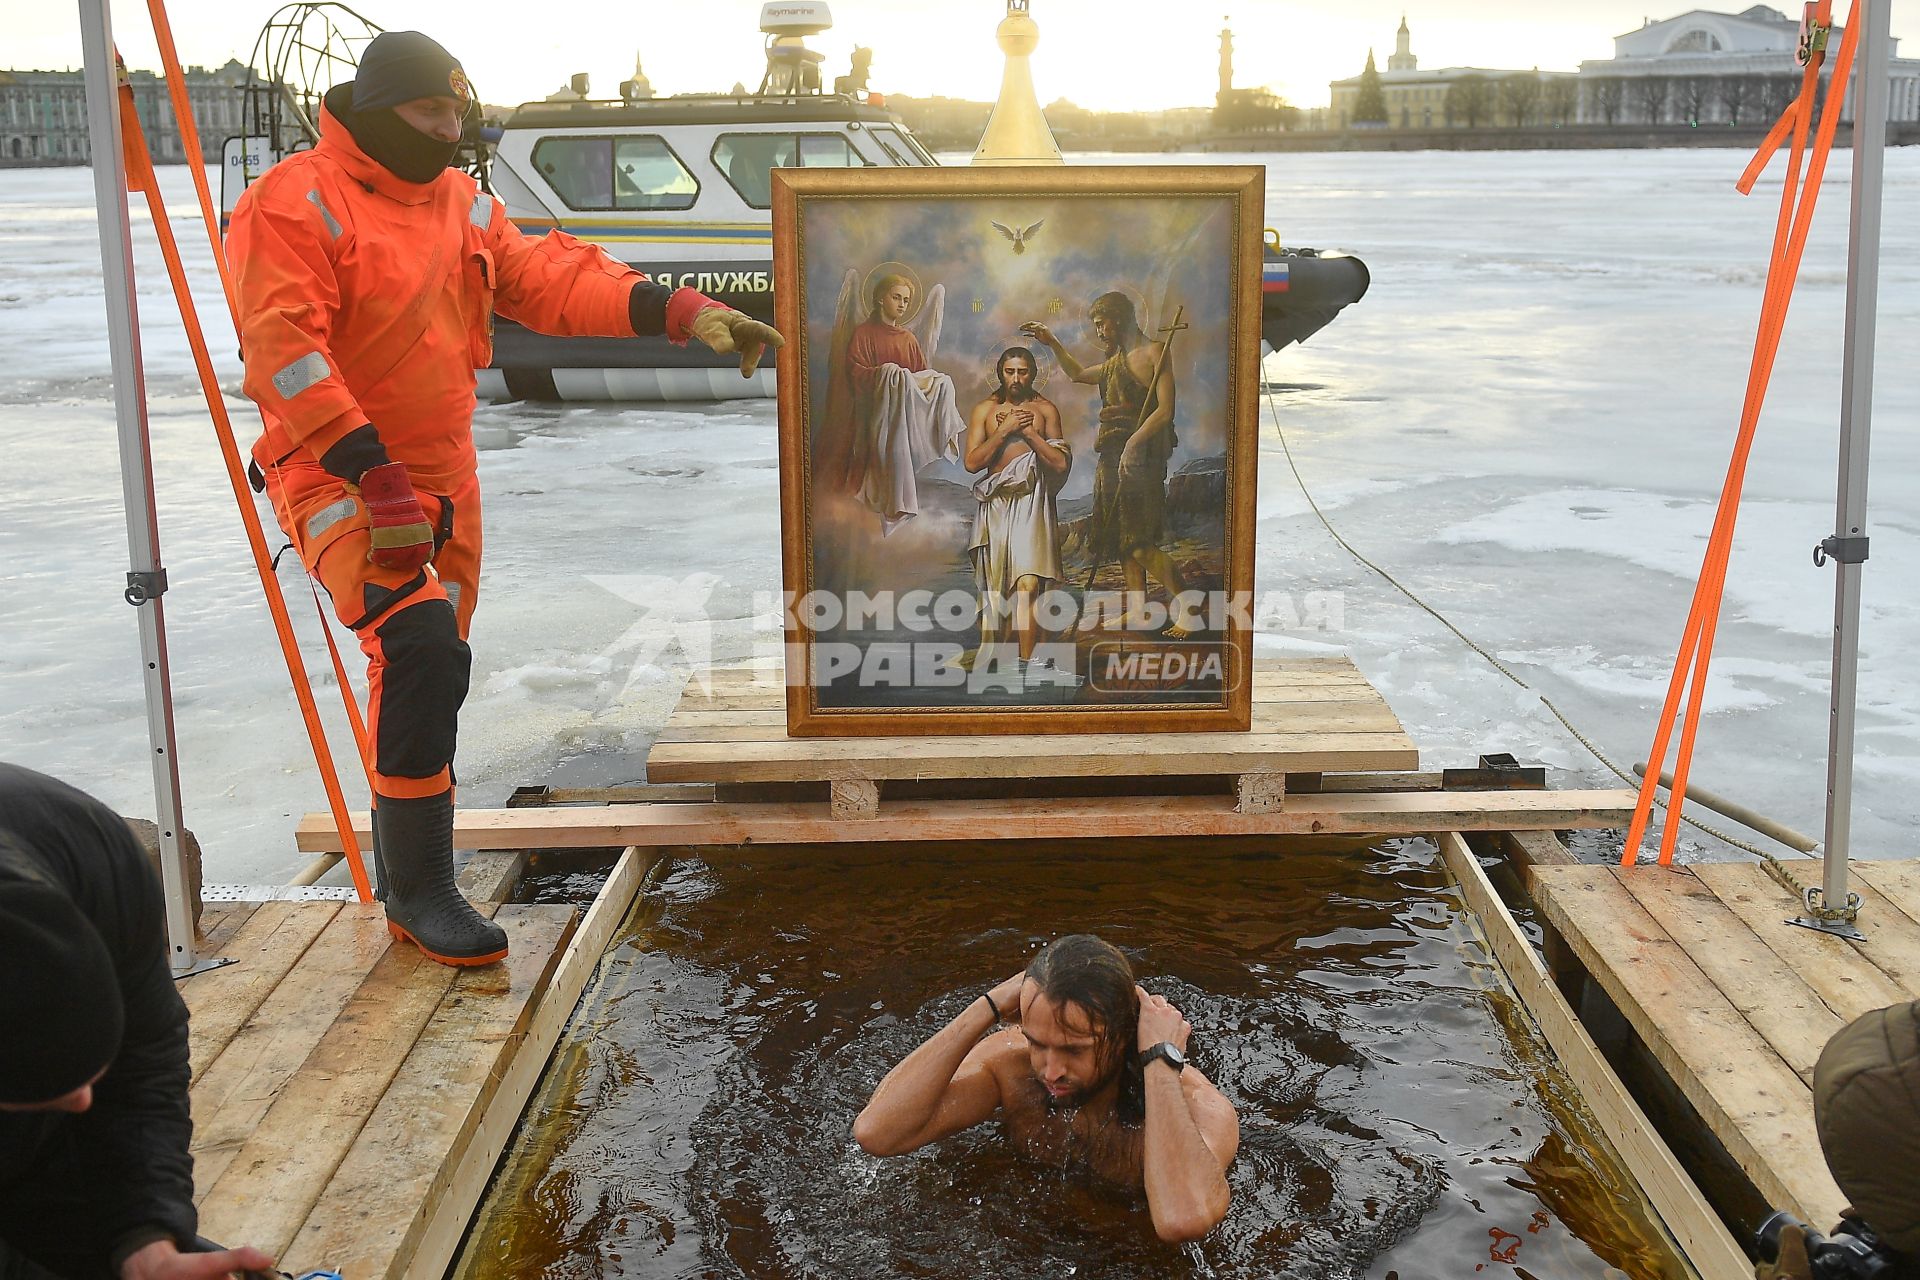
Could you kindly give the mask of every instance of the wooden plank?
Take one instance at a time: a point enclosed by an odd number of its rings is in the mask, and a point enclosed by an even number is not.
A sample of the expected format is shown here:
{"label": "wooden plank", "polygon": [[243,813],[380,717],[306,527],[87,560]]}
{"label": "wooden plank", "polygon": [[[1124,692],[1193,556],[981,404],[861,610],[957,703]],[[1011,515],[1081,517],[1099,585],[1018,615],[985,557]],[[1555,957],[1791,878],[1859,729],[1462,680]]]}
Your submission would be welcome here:
{"label": "wooden plank", "polygon": [[509,899],[523,874],[528,859],[525,849],[510,850],[481,850],[471,854],[457,876],[456,883],[463,894],[473,902],[503,902]]}
{"label": "wooden plank", "polygon": [[1844,1025],[1812,988],[1688,869],[1669,869],[1650,865],[1621,876],[1620,881],[1675,942],[1679,944],[1754,1029],[1758,1031],[1800,1078],[1811,1086],[1813,1066],[1829,1038]]}
{"label": "wooden plank", "polygon": [[1856,925],[1869,939],[1860,949],[1879,969],[1899,985],[1908,999],[1920,999],[1920,865],[1913,862],[1849,861],[1850,885],[1863,899]]}
{"label": "wooden plank", "polygon": [[1530,883],[1530,868],[1542,865],[1573,865],[1579,861],[1568,850],[1554,830],[1518,830],[1499,833],[1498,838],[1502,853],[1522,871],[1523,882]]}
{"label": "wooden plank", "polygon": [[[1250,733],[1265,733],[1403,732],[1403,725],[1383,701],[1374,698],[1331,702],[1262,703],[1255,706]],[[805,746],[835,739],[788,739],[784,713],[776,720],[772,711],[677,713],[657,737],[655,742],[790,742],[795,751],[804,752]],[[865,739],[869,751],[877,744],[912,743],[912,749],[935,755],[943,754],[949,744],[971,743],[979,739],[941,737],[907,739]],[[1060,737],[1036,739],[1051,746],[1051,754],[1070,753],[1082,738],[1077,736],[1063,748]],[[1024,742],[1030,735],[1014,735]]]}
{"label": "wooden plank", "polygon": [[460,972],[286,1253],[301,1268],[322,1266],[358,1278],[413,1275],[419,1241],[450,1182],[524,1044],[534,1014],[580,916],[574,908],[559,906],[506,906],[495,917],[510,939],[507,961]]}
{"label": "wooden plank", "polygon": [[222,948],[257,910],[261,903],[236,901],[206,904],[203,908],[199,922],[200,935],[198,948],[203,958],[218,957]]}
{"label": "wooden plank", "polygon": [[651,851],[627,848],[568,945],[542,997],[522,1045],[499,1086],[494,1101],[466,1147],[464,1158],[448,1165],[445,1189],[427,1197],[436,1205],[405,1275],[440,1277],[451,1262],[479,1202],[566,1025],[616,933],[626,919],[656,857]]}
{"label": "wooden plank", "polygon": [[197,1198],[204,1198],[264,1119],[276,1097],[327,1032],[391,942],[380,905],[346,904],[340,908],[317,938],[242,1027],[204,1074],[196,1075],[190,1091],[193,1122],[194,1173]]}
{"label": "wooden plank", "polygon": [[[1555,829],[1626,826],[1636,795],[1626,790],[1572,791],[1349,793],[1294,795],[1280,812],[1237,814],[1232,796],[1214,795],[889,802],[877,817],[852,827],[833,820],[827,803],[744,803],[628,805],[581,809],[461,810],[456,816],[456,842],[463,848],[572,848],[635,845],[645,847],[831,843],[900,840],[1008,840],[1094,837],[1331,834],[1424,834],[1435,829],[1496,830],[1549,826]],[[339,840],[329,817],[311,814],[301,822],[295,838],[302,851],[321,852]],[[363,828],[367,818],[363,811],[353,818]]]}
{"label": "wooden plank", "polygon": [[1753,1266],[1614,1072],[1540,962],[1462,838],[1456,832],[1436,836],[1446,864],[1462,892],[1463,901],[1480,922],[1489,945],[1521,1001],[1617,1153],[1681,1249],[1704,1280],[1749,1280]]}
{"label": "wooden plank", "polygon": [[[454,979],[455,970],[427,959],[416,947],[390,946],[272,1105],[200,1205],[202,1234],[222,1242],[246,1241],[278,1257],[292,1242]],[[491,904],[479,908],[491,915]]]}
{"label": "wooden plank", "polygon": [[1570,866],[1535,869],[1537,903],[1640,1036],[1645,1045],[1767,1201],[1808,1221],[1835,1221],[1844,1202],[1820,1154],[1812,1118],[1811,1091],[1717,989],[1678,943],[1634,900],[1614,867]]}
{"label": "wooden plank", "polygon": [[1838,936],[1787,924],[1801,909],[1801,903],[1756,862],[1695,864],[1690,869],[1792,970],[1802,975],[1844,1024],[1863,1014],[1908,999],[1899,986],[1859,952],[1858,945]]}
{"label": "wooden plank", "polygon": [[1261,768],[1284,772],[1417,769],[1419,756],[1410,739],[1398,732],[1346,733],[1198,733],[1175,735],[1075,735],[1070,745],[1035,737],[912,740],[879,738],[797,739],[786,742],[708,743],[658,743],[649,751],[648,776],[665,781],[813,781],[841,775],[876,778],[1025,777],[1042,768],[1047,776],[1138,776],[1236,773]]}
{"label": "wooden plank", "polygon": [[236,963],[182,979],[177,985],[189,1009],[190,1072],[194,1079],[205,1073],[244,1023],[254,1013],[339,910],[339,902],[267,902],[255,910],[221,950]]}

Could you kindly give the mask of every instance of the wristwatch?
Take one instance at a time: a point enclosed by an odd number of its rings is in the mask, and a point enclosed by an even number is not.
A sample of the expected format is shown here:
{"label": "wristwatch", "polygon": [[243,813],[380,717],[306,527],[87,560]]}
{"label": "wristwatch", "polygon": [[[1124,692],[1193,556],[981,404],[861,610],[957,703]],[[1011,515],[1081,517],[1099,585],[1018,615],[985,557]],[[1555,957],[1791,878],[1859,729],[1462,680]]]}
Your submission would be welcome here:
{"label": "wristwatch", "polygon": [[1152,1046],[1141,1054],[1142,1070],[1156,1060],[1165,1061],[1178,1075],[1188,1063],[1185,1055],[1171,1041],[1163,1041]]}

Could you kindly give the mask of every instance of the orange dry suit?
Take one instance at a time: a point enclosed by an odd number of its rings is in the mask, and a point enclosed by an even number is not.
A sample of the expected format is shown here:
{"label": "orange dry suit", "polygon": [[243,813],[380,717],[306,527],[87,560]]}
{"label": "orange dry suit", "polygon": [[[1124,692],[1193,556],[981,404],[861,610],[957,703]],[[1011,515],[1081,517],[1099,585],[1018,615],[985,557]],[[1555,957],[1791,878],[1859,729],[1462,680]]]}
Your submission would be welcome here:
{"label": "orange dry suit", "polygon": [[[684,344],[696,312],[716,304],[692,289],[670,290],[561,231],[526,237],[469,174],[449,168],[425,185],[402,180],[365,152],[344,121],[351,103],[337,90],[327,96],[319,145],[279,162],[245,192],[234,210],[227,243],[239,297],[246,393],[260,406],[266,429],[252,451],[277,517],[309,572],[327,588],[339,621],[356,632],[368,662],[368,734],[376,794],[401,799],[436,796],[450,787],[458,710],[466,695],[471,658],[466,639],[477,600],[481,547],[480,498],[471,430],[477,368],[489,362],[494,310],[538,332],[568,336],[664,335]],[[434,559],[420,571],[386,569],[370,563],[369,515],[357,487],[319,465],[327,450],[370,423],[391,460],[403,463],[434,533]]]}

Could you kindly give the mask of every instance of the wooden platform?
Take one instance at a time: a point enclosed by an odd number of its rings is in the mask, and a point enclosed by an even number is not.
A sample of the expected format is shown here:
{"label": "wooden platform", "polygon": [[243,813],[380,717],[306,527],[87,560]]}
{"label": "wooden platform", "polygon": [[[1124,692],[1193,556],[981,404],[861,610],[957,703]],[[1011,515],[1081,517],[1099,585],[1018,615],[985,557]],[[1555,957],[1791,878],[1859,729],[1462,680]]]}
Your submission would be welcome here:
{"label": "wooden platform", "polygon": [[1229,775],[1257,780],[1240,791],[1249,808],[1276,800],[1284,774],[1418,768],[1418,751],[1385,701],[1346,657],[1255,660],[1252,729],[1245,733],[1006,735],[952,737],[788,738],[785,689],[779,671],[719,668],[690,683],[648,756],[647,775],[654,782],[762,783],[830,780],[841,817],[872,812],[881,781],[908,779]]}
{"label": "wooden platform", "polygon": [[[1785,924],[1800,904],[1757,863],[1697,864],[1683,868],[1538,865],[1531,871],[1532,891],[1544,917],[1607,995],[1764,1198],[1823,1229],[1838,1219],[1843,1200],[1822,1159],[1814,1129],[1810,1085],[1814,1063],[1827,1040],[1851,1019],[1871,1010],[1920,998],[1920,861],[1850,863],[1850,885],[1862,898],[1861,943]],[[1809,862],[1802,881],[1817,883],[1818,864]]]}
{"label": "wooden platform", "polygon": [[391,945],[379,906],[332,902],[211,904],[203,915],[207,955],[230,957],[236,963],[184,979],[180,988],[189,1007],[196,1194],[203,1234],[217,1242],[261,1246],[293,1273],[324,1266],[355,1278],[440,1276],[451,1259],[503,1146],[605,946],[638,892],[647,856],[629,849],[586,916],[570,906],[486,906],[510,936],[512,952],[503,964],[458,971],[426,961],[412,946]]}

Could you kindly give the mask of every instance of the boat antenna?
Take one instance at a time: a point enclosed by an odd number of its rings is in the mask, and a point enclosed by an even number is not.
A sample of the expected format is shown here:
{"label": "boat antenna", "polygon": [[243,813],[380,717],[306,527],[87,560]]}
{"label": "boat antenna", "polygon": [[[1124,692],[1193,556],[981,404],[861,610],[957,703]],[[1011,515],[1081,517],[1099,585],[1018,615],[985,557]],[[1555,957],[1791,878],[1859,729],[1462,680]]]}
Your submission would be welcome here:
{"label": "boat antenna", "polygon": [[768,36],[766,47],[766,70],[758,92],[758,96],[789,96],[820,93],[824,55],[805,46],[803,38],[830,30],[833,21],[827,3],[772,2],[762,6],[760,30]]}

